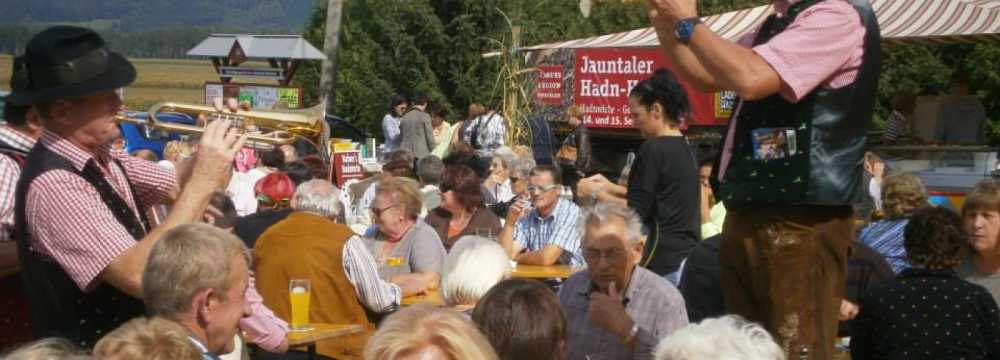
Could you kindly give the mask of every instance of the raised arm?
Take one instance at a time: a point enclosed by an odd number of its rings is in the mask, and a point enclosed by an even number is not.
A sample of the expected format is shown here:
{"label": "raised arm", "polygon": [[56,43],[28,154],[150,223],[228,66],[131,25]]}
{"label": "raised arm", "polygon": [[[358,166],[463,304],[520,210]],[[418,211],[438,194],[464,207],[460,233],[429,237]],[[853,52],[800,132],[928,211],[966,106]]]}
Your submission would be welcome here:
{"label": "raised arm", "polygon": [[238,135],[236,129],[230,129],[229,121],[216,121],[209,124],[201,140],[191,177],[186,184],[182,184],[182,189],[170,212],[164,222],[154,228],[134,245],[117,255],[101,273],[101,278],[117,288],[131,295],[141,298],[141,278],[150,251],[155,242],[169,230],[181,224],[199,221],[214,191],[224,187],[224,182],[228,177],[233,159],[245,141],[246,135]]}
{"label": "raised arm", "polygon": [[745,100],[755,100],[780,92],[782,84],[779,75],[765,60],[750,48],[744,47],[723,38],[714,33],[705,25],[696,25],[688,44],[681,43],[673,34],[674,26],[679,20],[698,17],[695,0],[649,0],[648,5],[650,21],[654,26],[662,47],[677,72],[687,81],[700,90],[707,91],[734,90]]}

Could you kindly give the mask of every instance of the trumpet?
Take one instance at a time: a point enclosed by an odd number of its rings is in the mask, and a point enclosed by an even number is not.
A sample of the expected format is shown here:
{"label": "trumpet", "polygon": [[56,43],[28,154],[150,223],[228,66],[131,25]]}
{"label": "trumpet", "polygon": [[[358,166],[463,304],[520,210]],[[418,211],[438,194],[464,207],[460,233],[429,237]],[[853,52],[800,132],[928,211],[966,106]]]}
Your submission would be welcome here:
{"label": "trumpet", "polygon": [[[313,146],[320,152],[326,151],[324,144],[328,142],[329,133],[326,123],[323,119],[324,104],[301,110],[278,111],[274,110],[253,110],[236,112],[218,111],[212,106],[172,102],[164,102],[153,105],[148,111],[148,119],[143,119],[129,116],[125,114],[116,115],[115,121],[119,123],[129,123],[172,133],[185,134],[203,134],[207,123],[216,120],[230,120],[241,133],[247,134],[246,145],[259,149],[270,149],[277,146],[292,144],[302,139]],[[158,117],[165,114],[184,115],[196,120],[196,125],[163,121]]]}

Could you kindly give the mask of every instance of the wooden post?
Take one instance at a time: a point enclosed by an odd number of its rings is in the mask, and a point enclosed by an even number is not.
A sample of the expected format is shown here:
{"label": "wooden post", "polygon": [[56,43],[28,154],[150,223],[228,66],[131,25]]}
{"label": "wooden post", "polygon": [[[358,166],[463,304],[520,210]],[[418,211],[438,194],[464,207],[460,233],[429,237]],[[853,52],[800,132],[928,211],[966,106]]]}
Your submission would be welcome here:
{"label": "wooden post", "polygon": [[334,101],[336,69],[336,58],[342,14],[343,0],[327,0],[327,16],[325,26],[324,51],[326,58],[321,65],[320,90],[321,98],[326,104],[326,112],[331,114]]}
{"label": "wooden post", "polygon": [[284,85],[289,85],[294,76],[301,61],[301,60],[297,59],[293,59],[288,66],[285,67],[285,76]]}

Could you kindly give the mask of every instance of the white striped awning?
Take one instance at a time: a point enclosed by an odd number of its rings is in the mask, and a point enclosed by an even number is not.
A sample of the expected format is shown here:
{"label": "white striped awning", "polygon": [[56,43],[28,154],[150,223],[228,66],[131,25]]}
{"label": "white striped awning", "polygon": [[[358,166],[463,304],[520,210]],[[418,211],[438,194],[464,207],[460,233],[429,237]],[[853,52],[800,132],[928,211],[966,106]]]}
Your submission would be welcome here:
{"label": "white striped awning", "polygon": [[[1000,0],[871,0],[881,28],[883,41],[891,43],[916,43],[920,44],[989,42],[1000,43]],[[655,47],[660,45],[654,30],[650,27],[636,30],[581,39],[524,47],[526,51],[566,48],[610,48]],[[745,34],[757,28],[773,11],[772,4],[755,7],[706,17],[702,20],[717,34],[734,42]]]}

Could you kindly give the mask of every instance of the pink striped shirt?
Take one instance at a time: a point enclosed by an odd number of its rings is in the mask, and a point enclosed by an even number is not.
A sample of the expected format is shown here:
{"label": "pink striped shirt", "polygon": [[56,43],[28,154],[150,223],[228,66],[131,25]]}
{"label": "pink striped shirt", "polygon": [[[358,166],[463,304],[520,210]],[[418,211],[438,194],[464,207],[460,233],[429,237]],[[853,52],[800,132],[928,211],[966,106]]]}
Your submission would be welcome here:
{"label": "pink striped shirt", "polygon": [[[4,155],[0,155],[0,242],[7,241],[11,241],[10,235],[13,229],[14,223],[14,206],[16,185],[20,175],[21,169],[19,165],[13,158]],[[5,126],[0,126],[0,141],[20,151],[29,152],[34,145],[35,141],[34,139],[18,131]]]}
{"label": "pink striped shirt", "polygon": [[[854,83],[862,64],[865,29],[860,14],[845,0],[828,0],[812,5],[800,13],[786,29],[765,43],[753,47],[759,29],[746,34],[738,43],[743,46],[750,47],[770,65],[781,78],[782,88],[778,94],[794,104],[817,88],[835,89]],[[738,118],[734,117],[729,127],[720,162],[719,179],[723,178],[732,154],[732,142]],[[801,0],[773,0],[775,11],[782,16],[786,14],[789,6]],[[738,114],[742,106],[741,101],[734,112]]]}
{"label": "pink striped shirt", "polygon": [[[37,177],[29,186],[26,203],[26,214],[33,251],[56,261],[76,284],[83,290],[91,289],[99,283],[99,275],[112,260],[136,243],[124,226],[119,223],[93,186],[80,176],[64,170],[51,170]],[[127,203],[138,219],[139,213],[135,199],[147,206],[159,203],[166,197],[176,184],[174,171],[145,160],[133,157],[106,145],[97,155],[96,159],[103,174],[114,189]],[[46,130],[39,141],[51,151],[67,159],[77,171],[82,170],[88,161],[95,159],[91,154],[53,133]],[[128,184],[130,180],[135,190],[134,195]],[[121,163],[122,169],[112,159]]]}
{"label": "pink striped shirt", "polygon": [[[820,2],[802,11],[786,29],[763,44],[753,47],[753,51],[769,63],[782,79],[783,85],[781,95],[790,102],[797,102],[817,87],[838,88],[848,85],[854,81],[862,64],[864,29],[860,16],[849,2],[842,0],[829,0]],[[778,14],[784,15],[790,5],[801,0],[774,0],[774,7]],[[739,42],[742,46],[751,47],[758,31],[754,31],[744,36]]]}

